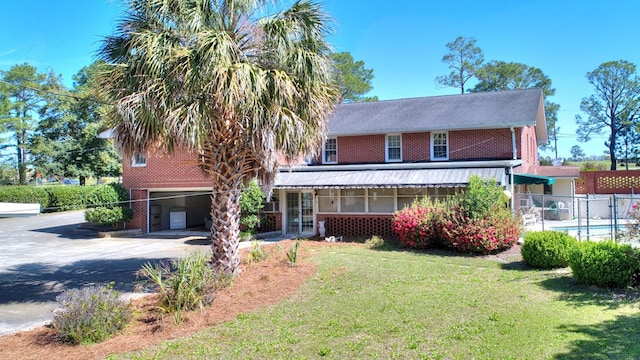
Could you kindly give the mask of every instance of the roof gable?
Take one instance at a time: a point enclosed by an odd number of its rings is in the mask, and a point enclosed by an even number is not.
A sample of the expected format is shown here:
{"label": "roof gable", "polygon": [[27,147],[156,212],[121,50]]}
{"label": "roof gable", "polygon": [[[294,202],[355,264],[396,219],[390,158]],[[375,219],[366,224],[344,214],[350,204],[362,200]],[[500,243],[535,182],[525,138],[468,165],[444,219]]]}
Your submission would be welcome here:
{"label": "roof gable", "polygon": [[[375,102],[342,104],[337,107],[335,113],[329,121],[329,136],[338,136],[380,134],[396,132],[415,132],[503,128],[508,127],[536,126],[538,138],[541,134],[546,140],[546,122],[544,118],[543,97],[541,89],[525,89],[510,91],[474,93],[459,95],[452,95],[381,101]],[[541,125],[544,131],[540,131]]]}

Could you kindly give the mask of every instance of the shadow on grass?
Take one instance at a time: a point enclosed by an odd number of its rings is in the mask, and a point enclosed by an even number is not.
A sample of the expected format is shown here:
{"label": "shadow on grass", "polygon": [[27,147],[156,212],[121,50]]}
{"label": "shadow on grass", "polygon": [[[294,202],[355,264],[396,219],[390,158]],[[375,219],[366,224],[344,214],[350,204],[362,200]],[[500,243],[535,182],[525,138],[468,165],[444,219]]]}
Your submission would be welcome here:
{"label": "shadow on grass", "polygon": [[558,360],[585,359],[640,359],[640,320],[637,315],[634,316],[622,315],[613,319],[594,325],[567,325],[559,327],[562,332],[568,332],[582,334],[586,339],[575,340],[570,344],[570,348],[568,352],[560,354],[556,354],[553,358]]}
{"label": "shadow on grass", "polygon": [[568,302],[566,303],[577,307],[590,305],[594,305],[611,309],[617,308],[623,305],[640,301],[640,290],[636,289],[615,289],[599,288],[594,286],[588,287],[584,285],[577,283],[573,277],[569,274],[565,273],[550,277],[540,282],[540,285],[549,290],[559,293],[557,300]]}

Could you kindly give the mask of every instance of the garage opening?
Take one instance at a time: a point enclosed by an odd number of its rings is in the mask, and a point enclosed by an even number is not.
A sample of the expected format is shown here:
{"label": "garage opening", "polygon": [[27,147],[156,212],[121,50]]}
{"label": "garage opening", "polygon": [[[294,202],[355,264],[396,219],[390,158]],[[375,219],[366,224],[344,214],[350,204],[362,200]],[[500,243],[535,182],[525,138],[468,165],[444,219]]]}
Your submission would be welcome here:
{"label": "garage opening", "polygon": [[150,202],[149,213],[149,231],[152,232],[166,230],[174,230],[185,229],[206,231],[210,215],[211,191],[190,191],[188,192],[151,192],[149,195]]}

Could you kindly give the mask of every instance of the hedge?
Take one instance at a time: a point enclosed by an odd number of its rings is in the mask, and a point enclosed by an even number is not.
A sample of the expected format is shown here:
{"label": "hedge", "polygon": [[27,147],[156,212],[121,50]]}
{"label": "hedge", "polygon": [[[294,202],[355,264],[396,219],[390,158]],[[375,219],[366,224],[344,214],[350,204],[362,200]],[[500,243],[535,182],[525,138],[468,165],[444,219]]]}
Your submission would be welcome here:
{"label": "hedge", "polygon": [[577,282],[586,285],[594,285],[602,287],[617,288],[623,288],[632,285],[636,277],[640,271],[640,254],[638,250],[633,248],[629,245],[618,244],[611,241],[591,242],[581,242],[572,253],[570,257],[570,265],[573,275]]}
{"label": "hedge", "polygon": [[61,185],[49,186],[0,186],[0,202],[27,203],[39,203],[43,212],[54,212],[97,207],[102,205],[110,207],[128,200],[128,194],[121,184],[109,184],[107,185],[81,186],[65,186]]}

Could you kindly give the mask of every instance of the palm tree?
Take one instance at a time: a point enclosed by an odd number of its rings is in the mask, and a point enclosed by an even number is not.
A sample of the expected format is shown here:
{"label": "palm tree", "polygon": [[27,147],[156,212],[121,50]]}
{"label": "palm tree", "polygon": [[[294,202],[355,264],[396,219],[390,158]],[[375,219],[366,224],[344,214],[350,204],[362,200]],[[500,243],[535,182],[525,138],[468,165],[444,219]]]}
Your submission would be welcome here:
{"label": "palm tree", "polygon": [[285,155],[289,160],[301,154],[317,153],[326,135],[325,120],[340,99],[332,80],[330,50],[325,38],[328,31],[328,19],[317,4],[307,1],[297,1],[290,8],[270,13],[279,6],[275,1],[262,0],[130,0],[127,15],[120,21],[114,34],[103,41],[99,54],[100,58],[112,65],[101,79],[106,98],[115,105],[109,117],[118,148],[127,156],[151,150],[171,151],[176,147],[186,148],[198,155],[199,165],[212,179],[211,214],[213,221],[211,228],[213,265],[216,270],[226,273],[235,273],[239,265],[239,200],[241,187],[256,177],[264,184],[271,184],[277,172],[277,155]]}

